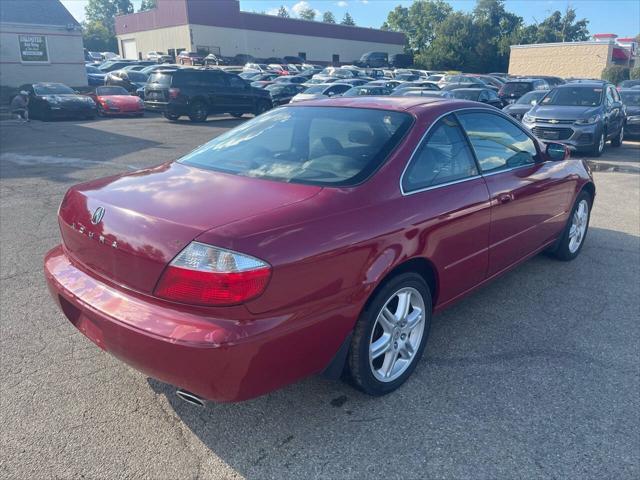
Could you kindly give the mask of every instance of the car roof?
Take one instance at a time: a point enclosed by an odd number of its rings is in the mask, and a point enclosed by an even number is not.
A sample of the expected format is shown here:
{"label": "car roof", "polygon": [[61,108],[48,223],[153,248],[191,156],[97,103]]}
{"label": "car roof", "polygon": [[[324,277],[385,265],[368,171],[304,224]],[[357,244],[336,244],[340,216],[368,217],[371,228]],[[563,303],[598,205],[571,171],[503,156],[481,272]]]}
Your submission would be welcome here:
{"label": "car roof", "polygon": [[583,88],[601,87],[608,84],[608,82],[604,81],[593,80],[591,81],[569,82],[569,83],[558,85],[554,88],[568,88],[585,87]]}
{"label": "car roof", "polygon": [[338,107],[374,109],[403,112],[412,112],[420,115],[434,109],[442,110],[444,112],[464,108],[485,109],[492,111],[492,107],[486,106],[477,102],[440,97],[402,96],[390,96],[372,97],[362,96],[360,97],[337,97],[326,99],[319,99],[296,103],[289,105],[293,108],[298,108],[307,106]]}
{"label": "car roof", "polygon": [[478,92],[487,90],[489,91],[493,91],[493,90],[489,88],[479,87],[470,87],[468,88],[459,88],[452,91],[454,92],[458,91],[469,92]]}

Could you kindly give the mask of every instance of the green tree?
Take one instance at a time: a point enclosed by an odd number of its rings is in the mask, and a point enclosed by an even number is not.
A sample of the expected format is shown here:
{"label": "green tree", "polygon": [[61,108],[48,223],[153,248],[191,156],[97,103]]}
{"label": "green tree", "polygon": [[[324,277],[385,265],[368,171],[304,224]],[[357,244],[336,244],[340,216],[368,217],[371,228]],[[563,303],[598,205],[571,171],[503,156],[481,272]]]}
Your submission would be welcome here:
{"label": "green tree", "polygon": [[448,17],[453,11],[450,5],[442,0],[415,0],[410,7],[406,7],[398,6],[388,14],[387,20],[381,28],[405,33],[407,40],[407,48],[413,53],[420,53],[424,54],[429,47],[434,38],[436,27]]}
{"label": "green tree", "polygon": [[315,20],[316,15],[316,11],[312,8],[308,7],[303,9],[298,13],[298,14],[301,19],[312,21]]}
{"label": "green tree", "polygon": [[339,22],[343,25],[354,26],[356,25],[354,20],[351,15],[347,12],[345,12],[345,14],[341,22]]}
{"label": "green tree", "polygon": [[577,20],[575,9],[567,7],[563,16],[560,11],[555,11],[538,25],[536,39],[536,43],[571,42],[589,40],[590,36],[587,26],[589,21],[585,19]]}
{"label": "green tree", "polygon": [[476,49],[478,42],[478,32],[474,24],[474,20],[472,15],[459,12],[454,12],[449,15],[441,22],[437,26],[434,33],[434,37],[429,47],[416,56],[416,62],[427,68],[447,70],[463,70],[469,72],[484,70],[483,59],[478,56]]}
{"label": "green tree", "polygon": [[85,15],[88,23],[98,23],[105,27],[111,37],[115,37],[115,16],[119,14],[133,13],[134,9],[130,0],[89,0],[87,5],[85,8]]}
{"label": "green tree", "polygon": [[335,24],[336,22],[335,18],[333,13],[329,11],[325,11],[327,12],[324,12],[322,21],[325,23]]}
{"label": "green tree", "polygon": [[82,26],[83,32],[83,39],[84,47],[91,51],[96,51],[100,52],[105,51],[117,51],[117,42],[115,36],[111,35],[104,25],[98,22],[84,22]]}
{"label": "green tree", "polygon": [[150,10],[154,8],[156,8],[156,0],[142,0],[141,4],[138,11],[145,11]]}
{"label": "green tree", "polygon": [[610,82],[616,85],[625,80],[630,79],[630,68],[617,65],[613,65],[605,68],[602,72],[601,77],[602,79]]}
{"label": "green tree", "polygon": [[276,15],[279,17],[285,18],[289,18],[290,16],[288,11],[285,6],[280,6]]}
{"label": "green tree", "polygon": [[523,26],[523,19],[505,9],[503,0],[478,0],[473,12],[473,19],[477,43],[474,51],[484,60],[483,70],[488,71],[504,71],[508,66],[510,47],[516,38],[514,34]]}

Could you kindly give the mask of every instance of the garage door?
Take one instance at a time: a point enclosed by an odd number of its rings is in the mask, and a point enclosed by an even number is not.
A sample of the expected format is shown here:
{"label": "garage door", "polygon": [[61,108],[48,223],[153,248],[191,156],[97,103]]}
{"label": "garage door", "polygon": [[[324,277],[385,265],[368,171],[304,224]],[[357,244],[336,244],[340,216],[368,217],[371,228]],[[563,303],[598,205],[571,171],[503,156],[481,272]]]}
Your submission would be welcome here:
{"label": "garage door", "polygon": [[138,59],[137,51],[136,42],[133,38],[128,40],[122,40],[122,47],[123,57],[126,59]]}

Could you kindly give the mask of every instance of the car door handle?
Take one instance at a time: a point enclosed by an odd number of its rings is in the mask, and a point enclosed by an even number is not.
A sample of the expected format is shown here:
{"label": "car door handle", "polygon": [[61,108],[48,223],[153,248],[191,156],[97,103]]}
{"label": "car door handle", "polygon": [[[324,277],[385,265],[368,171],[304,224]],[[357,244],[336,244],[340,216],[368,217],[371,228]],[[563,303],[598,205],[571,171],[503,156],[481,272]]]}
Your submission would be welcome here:
{"label": "car door handle", "polygon": [[504,204],[514,200],[514,195],[511,193],[505,193],[498,195],[497,199],[500,204]]}

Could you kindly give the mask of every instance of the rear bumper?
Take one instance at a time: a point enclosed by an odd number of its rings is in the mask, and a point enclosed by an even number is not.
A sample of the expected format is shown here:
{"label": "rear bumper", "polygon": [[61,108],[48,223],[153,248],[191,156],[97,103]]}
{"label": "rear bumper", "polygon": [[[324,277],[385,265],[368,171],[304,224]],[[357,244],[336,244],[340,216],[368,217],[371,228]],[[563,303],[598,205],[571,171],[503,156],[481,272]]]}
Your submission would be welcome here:
{"label": "rear bumper", "polygon": [[44,265],[45,275],[51,295],[72,324],[102,349],[149,376],[197,394],[206,399],[223,402],[244,400],[258,396],[323,370],[330,362],[354,323],[344,312],[331,311],[304,318],[297,315],[256,318],[243,321],[216,318],[181,310],[175,306],[117,288],[102,282],[74,266],[59,245],[47,254]]}

